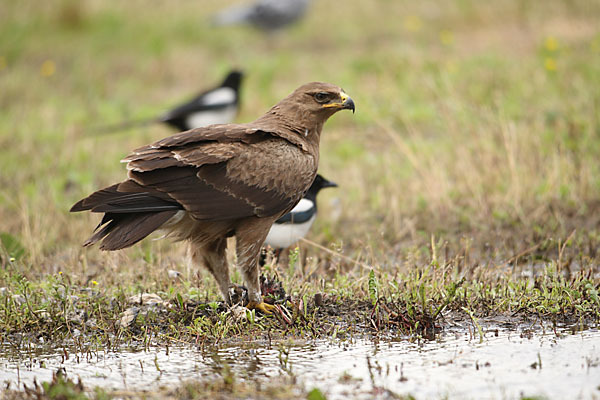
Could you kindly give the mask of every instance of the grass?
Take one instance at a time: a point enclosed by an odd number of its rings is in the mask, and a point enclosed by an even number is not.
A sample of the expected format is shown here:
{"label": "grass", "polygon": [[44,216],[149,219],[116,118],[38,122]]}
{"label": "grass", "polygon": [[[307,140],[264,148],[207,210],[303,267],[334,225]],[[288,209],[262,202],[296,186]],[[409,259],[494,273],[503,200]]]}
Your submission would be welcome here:
{"label": "grass", "polygon": [[[534,316],[584,326],[598,322],[600,223],[600,93],[593,89],[600,86],[600,6],[588,1],[534,3],[511,0],[484,3],[464,0],[409,2],[314,2],[306,21],[272,38],[244,28],[215,29],[206,23],[207,16],[224,5],[220,2],[157,2],[151,7],[139,0],[109,5],[96,0],[41,3],[31,1],[0,4],[0,270],[0,341],[17,344],[40,337],[59,342],[79,339],[80,345],[172,340],[213,342],[257,336],[345,337],[360,334],[428,336],[448,318],[483,318],[488,315]],[[187,262],[184,245],[148,240],[126,251],[107,253],[79,247],[97,223],[97,215],[69,215],[69,207],[87,193],[125,177],[118,160],[136,147],[172,133],[161,125],[104,136],[91,135],[94,128],[127,119],[153,116],[217,81],[233,66],[246,70],[240,122],[252,120],[300,84],[316,79],[340,84],[356,101],[357,114],[338,114],[326,125],[322,139],[320,173],[341,185],[320,195],[320,218],[290,263],[267,267],[265,273],[281,280],[292,299],[292,323],[255,315],[239,321],[206,305],[219,299],[215,284],[205,272]],[[123,312],[131,306],[128,296],[156,292],[165,302],[164,313],[146,310],[126,330],[118,324]],[[180,278],[169,278],[168,270],[180,271]]]}
{"label": "grass", "polygon": [[[540,275],[527,279],[516,279],[505,271],[477,271],[474,277],[466,278],[451,266],[432,265],[393,275],[371,271],[363,280],[356,273],[335,275],[321,288],[313,281],[306,281],[303,270],[282,274],[284,287],[292,288],[291,300],[283,301],[288,296],[275,296],[275,300],[287,311],[287,318],[260,316],[256,312],[228,310],[214,300],[217,295],[184,280],[165,280],[154,282],[152,290],[158,300],[151,304],[139,297],[150,288],[125,285],[100,286],[95,280],[86,286],[73,285],[71,276],[65,273],[47,276],[44,280],[34,282],[19,274],[15,265],[0,276],[7,285],[0,309],[1,339],[17,349],[36,341],[70,343],[74,340],[81,349],[132,343],[200,343],[211,346],[226,342],[231,343],[253,337],[282,340],[287,337],[318,338],[341,338],[380,335],[384,337],[434,337],[446,320],[511,314],[517,324],[523,318],[538,318],[551,321],[556,325],[568,324],[584,327],[597,324],[600,317],[600,300],[596,281],[584,273],[577,273],[567,279],[553,266],[546,267]],[[122,319],[132,307],[142,310],[125,324]]]}

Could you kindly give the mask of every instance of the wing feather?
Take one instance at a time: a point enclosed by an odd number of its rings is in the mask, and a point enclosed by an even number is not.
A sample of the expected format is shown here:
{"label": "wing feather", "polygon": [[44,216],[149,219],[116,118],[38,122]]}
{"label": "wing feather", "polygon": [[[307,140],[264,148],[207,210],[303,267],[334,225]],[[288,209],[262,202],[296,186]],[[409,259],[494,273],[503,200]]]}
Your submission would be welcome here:
{"label": "wing feather", "polygon": [[134,171],[130,172],[130,177],[141,184],[166,193],[180,204],[198,220],[221,220],[241,218],[254,215],[254,206],[244,199],[218,189],[198,177],[198,169],[193,167],[183,168],[172,167],[170,168],[141,173]]}
{"label": "wing feather", "polygon": [[[255,216],[264,217],[280,214],[292,208],[298,201],[316,173],[316,164],[311,156],[297,146],[291,146],[288,140],[275,133],[244,125],[215,125],[173,135],[155,143],[135,150],[122,161],[128,162],[129,178],[142,187],[149,187],[166,195],[177,202],[195,218],[201,220],[223,220]],[[297,177],[289,164],[290,155],[299,158],[306,157],[307,162],[298,164],[298,169],[308,171],[305,176]]]}

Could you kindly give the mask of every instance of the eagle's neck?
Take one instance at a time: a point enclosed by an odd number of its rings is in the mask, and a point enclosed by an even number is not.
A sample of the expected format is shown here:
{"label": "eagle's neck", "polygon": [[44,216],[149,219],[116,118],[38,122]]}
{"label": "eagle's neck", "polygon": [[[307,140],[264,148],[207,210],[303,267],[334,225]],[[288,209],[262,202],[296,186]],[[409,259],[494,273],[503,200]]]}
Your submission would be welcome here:
{"label": "eagle's neck", "polygon": [[324,121],[315,121],[314,116],[300,109],[300,107],[288,103],[284,109],[278,105],[274,106],[254,123],[267,131],[275,133],[294,144],[311,153],[318,153],[320,137]]}

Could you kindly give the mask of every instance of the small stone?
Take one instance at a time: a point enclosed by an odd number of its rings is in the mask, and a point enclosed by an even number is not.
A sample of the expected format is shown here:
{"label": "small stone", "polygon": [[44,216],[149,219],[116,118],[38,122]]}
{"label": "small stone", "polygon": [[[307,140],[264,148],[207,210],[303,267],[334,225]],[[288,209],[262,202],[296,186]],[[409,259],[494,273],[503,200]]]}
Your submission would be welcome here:
{"label": "small stone", "polygon": [[123,312],[122,316],[120,320],[120,325],[122,328],[126,328],[132,325],[140,311],[141,310],[137,307],[131,307]]}
{"label": "small stone", "polygon": [[160,296],[156,294],[152,293],[145,293],[143,294],[130,296],[127,300],[130,304],[147,305],[154,305],[163,304],[164,302]]}
{"label": "small stone", "polygon": [[243,321],[247,319],[247,314],[245,313],[249,310],[247,308],[239,305],[240,304],[234,304],[230,309],[231,314],[236,322],[241,321]]}
{"label": "small stone", "polygon": [[12,296],[12,300],[19,305],[21,305],[25,303],[26,301],[25,297],[22,295],[16,294]]}
{"label": "small stone", "polygon": [[70,323],[79,325],[83,324],[83,320],[80,314],[78,313],[67,314],[67,319]]}
{"label": "small stone", "polygon": [[96,320],[93,318],[86,321],[85,324],[86,327],[91,329],[95,329],[97,325]]}

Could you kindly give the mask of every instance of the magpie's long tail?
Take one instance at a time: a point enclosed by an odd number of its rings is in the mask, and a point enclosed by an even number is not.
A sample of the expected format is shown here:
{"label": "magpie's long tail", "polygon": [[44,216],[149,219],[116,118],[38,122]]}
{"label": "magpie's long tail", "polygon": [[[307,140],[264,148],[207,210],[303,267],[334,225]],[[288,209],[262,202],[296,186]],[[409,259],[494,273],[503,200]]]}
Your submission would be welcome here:
{"label": "magpie's long tail", "polygon": [[100,250],[116,250],[129,247],[138,242],[160,227],[182,209],[180,205],[163,193],[142,187],[130,179],[124,182],[102,189],[79,201],[71,208],[70,212],[76,212],[88,210],[92,212],[103,212],[104,216],[95,230],[94,234],[84,242],[84,246],[90,246],[102,240]]}
{"label": "magpie's long tail", "polygon": [[102,126],[92,128],[88,130],[91,135],[102,135],[121,132],[122,131],[134,128],[139,128],[151,125],[162,121],[158,118],[148,118],[146,119],[133,120],[123,121],[118,123]]}

